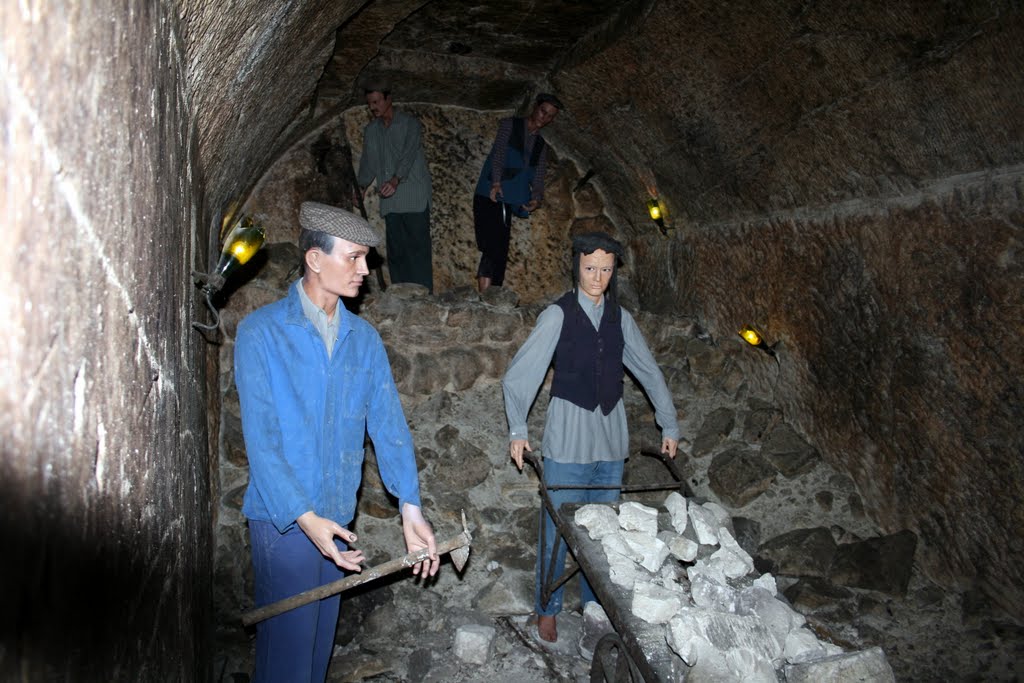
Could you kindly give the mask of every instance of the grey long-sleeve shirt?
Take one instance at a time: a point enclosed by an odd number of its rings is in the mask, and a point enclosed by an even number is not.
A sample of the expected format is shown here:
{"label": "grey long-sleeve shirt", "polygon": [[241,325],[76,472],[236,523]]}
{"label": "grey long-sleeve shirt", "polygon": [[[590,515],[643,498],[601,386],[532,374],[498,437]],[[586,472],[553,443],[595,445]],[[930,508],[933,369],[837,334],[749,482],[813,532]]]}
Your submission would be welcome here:
{"label": "grey long-sleeve shirt", "polygon": [[379,186],[397,175],[400,181],[397,190],[391,197],[380,199],[380,215],[384,216],[390,213],[417,213],[429,208],[432,192],[431,179],[422,144],[422,126],[414,116],[396,110],[390,126],[385,126],[380,119],[374,119],[364,128],[364,145],[357,175],[357,184],[363,189],[376,179]]}
{"label": "grey long-sleeve shirt", "polygon": [[[629,454],[629,441],[624,404],[621,399],[607,416],[602,414],[600,406],[591,412],[563,399],[552,397],[548,406],[542,446],[543,456],[559,462],[578,464],[625,459]],[[502,381],[505,404],[511,440],[528,438],[527,419],[530,408],[550,365],[561,331],[564,314],[558,305],[550,305],[541,313],[533,330],[513,359]],[[679,440],[679,430],[676,411],[664,377],[631,314],[621,308],[621,323],[624,340],[623,363],[642,385],[655,408],[655,417],[664,437]],[[604,299],[596,305],[582,292],[578,292],[578,301],[593,325],[598,329],[604,310]]]}

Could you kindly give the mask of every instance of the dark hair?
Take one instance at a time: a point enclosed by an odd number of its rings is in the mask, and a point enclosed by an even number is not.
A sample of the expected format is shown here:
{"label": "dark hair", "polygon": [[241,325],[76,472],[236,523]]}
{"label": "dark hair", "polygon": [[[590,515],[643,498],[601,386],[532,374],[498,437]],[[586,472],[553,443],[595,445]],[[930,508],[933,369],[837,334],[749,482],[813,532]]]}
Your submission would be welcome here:
{"label": "dark hair", "polygon": [[578,291],[579,268],[581,255],[589,255],[597,250],[601,250],[615,255],[615,262],[610,282],[606,293],[611,301],[615,301],[618,265],[623,258],[623,245],[606,233],[600,232],[590,232],[577,235],[572,240],[573,270],[572,275],[574,292]]}
{"label": "dark hair", "polygon": [[390,97],[391,92],[389,84],[381,80],[373,80],[364,82],[363,87],[364,95],[368,95],[374,92],[380,92],[385,98]]}
{"label": "dark hair", "polygon": [[300,264],[300,274],[305,275],[305,257],[308,251],[315,248],[319,249],[326,254],[331,254],[335,241],[334,237],[324,232],[319,231],[309,230],[302,228],[300,231],[298,243],[302,256]]}
{"label": "dark hair", "polygon": [[539,93],[535,100],[535,105],[538,106],[544,103],[550,103],[557,109],[561,111],[565,108],[562,103],[555,95],[548,93]]}

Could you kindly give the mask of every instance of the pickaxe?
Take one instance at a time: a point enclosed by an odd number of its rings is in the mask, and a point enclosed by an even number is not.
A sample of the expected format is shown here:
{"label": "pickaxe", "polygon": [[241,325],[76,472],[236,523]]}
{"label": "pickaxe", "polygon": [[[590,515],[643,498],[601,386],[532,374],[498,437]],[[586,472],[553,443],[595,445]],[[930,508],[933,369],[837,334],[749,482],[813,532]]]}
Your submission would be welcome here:
{"label": "pickaxe", "polygon": [[[429,550],[423,549],[363,570],[363,571],[244,613],[241,618],[243,625],[248,626],[290,610],[377,579],[405,568],[410,567],[429,558]],[[457,571],[461,573],[469,557],[472,538],[468,528],[466,517],[463,510],[462,514],[463,532],[438,545],[436,549],[437,555],[449,554]]]}

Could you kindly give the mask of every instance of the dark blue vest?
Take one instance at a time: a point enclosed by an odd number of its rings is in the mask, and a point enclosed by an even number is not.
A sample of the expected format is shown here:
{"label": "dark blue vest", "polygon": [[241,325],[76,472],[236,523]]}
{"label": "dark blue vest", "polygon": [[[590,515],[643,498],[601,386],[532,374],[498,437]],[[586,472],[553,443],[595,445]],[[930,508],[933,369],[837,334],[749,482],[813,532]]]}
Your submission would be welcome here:
{"label": "dark blue vest", "polygon": [[[528,164],[525,158],[526,119],[520,117],[512,118],[512,131],[508,141],[501,182],[503,202],[515,206],[520,206],[529,202],[532,194],[531,189],[537,164],[545,143],[542,137],[538,136],[534,143]],[[492,183],[493,151],[488,156],[481,171],[475,193],[482,196],[489,196]]]}
{"label": "dark blue vest", "polygon": [[608,415],[622,397],[624,369],[623,362],[624,339],[621,326],[621,311],[616,303],[605,298],[605,309],[597,331],[579,304],[576,292],[570,291],[556,302],[563,312],[563,323],[554,358],[554,372],[551,395],[568,401],[591,412],[600,404],[603,415]]}

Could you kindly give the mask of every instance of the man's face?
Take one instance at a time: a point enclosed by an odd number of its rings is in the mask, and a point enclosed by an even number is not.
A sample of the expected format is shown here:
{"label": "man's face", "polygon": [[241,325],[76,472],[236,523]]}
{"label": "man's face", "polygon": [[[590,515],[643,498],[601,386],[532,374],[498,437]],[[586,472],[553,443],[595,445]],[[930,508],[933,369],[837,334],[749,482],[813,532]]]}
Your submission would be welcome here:
{"label": "man's face", "polygon": [[386,96],[380,92],[375,91],[366,95],[366,99],[368,107],[372,115],[376,118],[380,118],[387,115],[392,110],[392,102],[390,94]]}
{"label": "man's face", "polygon": [[368,275],[369,271],[366,258],[369,251],[368,247],[335,237],[332,252],[328,254],[321,252],[320,259],[320,283],[324,290],[336,295],[347,297],[354,297],[358,295],[364,276]]}
{"label": "man's face", "polygon": [[530,116],[530,120],[533,128],[538,129],[545,127],[555,119],[559,111],[554,105],[549,102],[545,102],[535,106]]}
{"label": "man's face", "polygon": [[596,304],[600,302],[601,298],[608,287],[615,268],[616,255],[597,248],[592,254],[581,254],[578,275],[579,285],[584,294]]}

